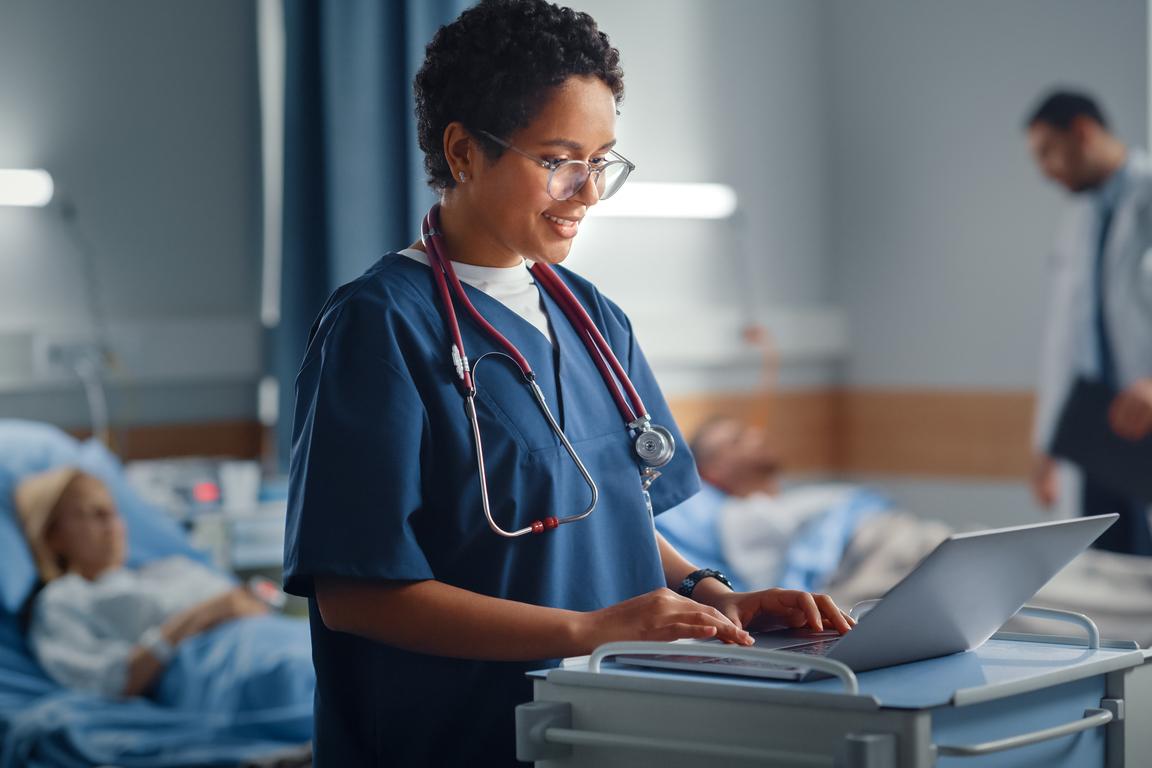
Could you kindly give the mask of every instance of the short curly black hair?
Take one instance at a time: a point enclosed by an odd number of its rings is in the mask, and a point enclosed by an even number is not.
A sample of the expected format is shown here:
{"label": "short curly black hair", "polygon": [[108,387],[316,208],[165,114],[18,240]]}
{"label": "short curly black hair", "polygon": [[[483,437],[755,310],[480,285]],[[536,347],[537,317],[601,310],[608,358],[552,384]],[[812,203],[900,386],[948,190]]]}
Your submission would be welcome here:
{"label": "short curly black hair", "polygon": [[[414,80],[417,132],[430,187],[440,191],[456,184],[443,153],[443,133],[449,123],[457,120],[473,132],[483,130],[504,138],[527,126],[543,107],[552,90],[572,76],[595,76],[608,85],[618,105],[623,97],[623,72],[618,51],[588,14],[540,0],[483,0],[463,13],[453,22],[440,28],[427,47],[425,59]],[[488,158],[500,157],[504,149],[488,140],[480,144]]]}

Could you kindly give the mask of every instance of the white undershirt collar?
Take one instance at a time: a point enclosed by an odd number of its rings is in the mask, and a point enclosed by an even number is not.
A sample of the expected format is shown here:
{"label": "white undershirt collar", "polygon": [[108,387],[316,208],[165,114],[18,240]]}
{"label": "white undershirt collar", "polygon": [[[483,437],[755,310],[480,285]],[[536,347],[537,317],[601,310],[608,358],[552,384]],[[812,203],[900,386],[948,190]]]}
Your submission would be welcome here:
{"label": "white undershirt collar", "polygon": [[[510,267],[491,267],[452,262],[453,269],[461,281],[483,292],[498,301],[534,326],[552,342],[553,337],[540,295],[529,267],[528,261],[524,260],[518,265]],[[430,267],[430,262],[426,253],[415,249],[402,249],[399,254]]]}

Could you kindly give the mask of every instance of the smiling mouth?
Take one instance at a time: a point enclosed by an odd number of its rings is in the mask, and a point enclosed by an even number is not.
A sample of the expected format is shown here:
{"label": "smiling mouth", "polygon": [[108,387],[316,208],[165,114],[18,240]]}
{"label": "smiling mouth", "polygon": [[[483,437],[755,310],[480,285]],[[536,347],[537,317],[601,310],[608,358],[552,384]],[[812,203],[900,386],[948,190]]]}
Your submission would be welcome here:
{"label": "smiling mouth", "polygon": [[563,227],[575,228],[579,226],[580,220],[578,219],[564,219],[550,214],[544,213],[543,215],[546,219]]}

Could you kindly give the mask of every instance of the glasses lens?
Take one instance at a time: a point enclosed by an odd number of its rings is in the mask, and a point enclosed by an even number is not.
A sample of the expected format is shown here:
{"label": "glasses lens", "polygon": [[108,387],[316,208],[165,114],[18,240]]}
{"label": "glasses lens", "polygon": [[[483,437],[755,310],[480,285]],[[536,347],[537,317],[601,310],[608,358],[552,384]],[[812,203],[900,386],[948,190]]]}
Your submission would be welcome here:
{"label": "glasses lens", "polygon": [[611,161],[605,165],[599,178],[600,199],[607,199],[614,195],[623,185],[628,177],[631,169],[627,163],[620,161]]}
{"label": "glasses lens", "polygon": [[559,167],[551,174],[548,189],[550,196],[559,201],[567,200],[576,195],[586,182],[590,175],[594,177],[600,199],[609,198],[618,191],[628,177],[630,170],[628,164],[620,161],[612,161],[602,166],[598,173],[590,174],[588,167],[581,161],[569,161]]}
{"label": "glasses lens", "polygon": [[561,201],[570,199],[582,188],[588,177],[587,165],[578,161],[568,161],[554,170],[550,176],[548,188],[549,195],[554,199]]}

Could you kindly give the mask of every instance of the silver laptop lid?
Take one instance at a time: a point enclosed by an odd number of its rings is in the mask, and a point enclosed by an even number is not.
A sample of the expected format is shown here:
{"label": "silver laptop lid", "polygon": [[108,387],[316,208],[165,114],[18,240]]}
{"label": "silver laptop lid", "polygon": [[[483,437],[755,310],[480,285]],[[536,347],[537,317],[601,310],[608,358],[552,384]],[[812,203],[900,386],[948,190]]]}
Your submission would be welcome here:
{"label": "silver laptop lid", "polygon": [[857,671],[866,670],[969,650],[982,644],[1024,605],[1045,584],[1119,517],[1112,514],[957,534],[945,540],[886,595],[828,655]]}

